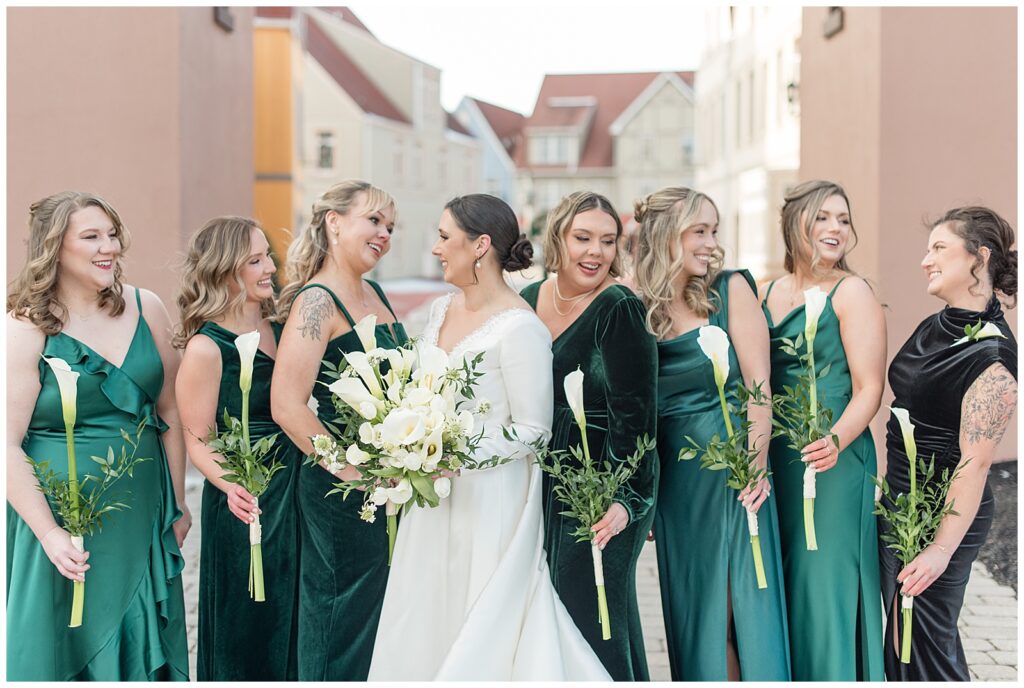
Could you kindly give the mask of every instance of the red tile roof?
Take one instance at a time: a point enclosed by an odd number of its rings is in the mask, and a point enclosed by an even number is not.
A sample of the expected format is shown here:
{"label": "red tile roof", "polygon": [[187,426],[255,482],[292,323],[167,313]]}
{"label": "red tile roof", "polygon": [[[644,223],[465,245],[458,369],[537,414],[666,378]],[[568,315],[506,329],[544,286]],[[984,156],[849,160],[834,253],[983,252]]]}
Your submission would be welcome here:
{"label": "red tile roof", "polygon": [[255,8],[257,17],[277,19],[287,19],[291,17],[294,8],[290,7],[272,7],[259,6]]}
{"label": "red tile roof", "polygon": [[314,59],[318,62],[358,105],[365,112],[403,123],[411,123],[392,102],[334,42],[311,16],[307,15],[307,28],[305,42],[305,48]]}
{"label": "red tile roof", "polygon": [[522,143],[522,132],[526,117],[522,114],[475,98],[471,98],[474,102],[509,155],[513,158],[516,149]]}
{"label": "red tile roof", "polygon": [[[533,113],[524,123],[524,128],[572,126],[583,122],[589,108],[575,99],[589,96],[596,99],[596,111],[579,160],[579,168],[600,168],[613,166],[613,140],[608,128],[615,120],[644,90],[658,76],[659,72],[639,73],[571,74],[545,75]],[[517,167],[529,167],[525,146],[519,146],[514,157]],[[694,72],[674,72],[692,87]]]}

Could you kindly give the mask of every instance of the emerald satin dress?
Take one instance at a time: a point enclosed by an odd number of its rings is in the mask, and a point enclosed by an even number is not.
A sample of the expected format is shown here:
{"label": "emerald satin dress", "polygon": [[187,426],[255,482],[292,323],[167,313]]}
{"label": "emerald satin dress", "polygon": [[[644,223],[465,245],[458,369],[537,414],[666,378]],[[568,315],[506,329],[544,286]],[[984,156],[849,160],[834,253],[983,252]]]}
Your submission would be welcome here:
{"label": "emerald satin dress", "polygon": [[[579,367],[584,373],[583,397],[588,425],[588,443],[595,461],[621,462],[635,452],[637,436],[656,436],[656,396],[657,355],[654,338],[645,330],[645,310],[640,300],[625,286],[614,285],[603,290],[565,331],[553,341],[554,412],[550,448],[565,450],[582,443],[579,429],[564,394],[564,377]],[[615,681],[647,681],[649,677],[636,592],[636,563],[653,522],[659,467],[655,451],[646,456],[629,482],[622,487],[616,499],[628,511],[630,523],[604,547],[602,558],[612,637],[602,641],[590,543],[577,541],[571,534],[578,522],[559,513],[566,507],[554,497],[550,475],[543,474],[545,546],[554,587],[576,624]],[[525,287],[521,295],[536,310],[540,282]]]}
{"label": "emerald satin dress", "polygon": [[[256,681],[297,680],[298,527],[295,488],[303,456],[271,418],[270,393],[274,360],[260,349],[255,354],[249,405],[250,442],[254,442],[278,432],[276,457],[287,467],[275,474],[259,500],[265,592],[265,602],[251,600],[248,589],[250,550],[248,526],[237,519],[229,510],[225,493],[206,480],[202,493],[197,675],[199,681]],[[241,420],[242,396],[238,384],[241,363],[235,341],[237,334],[208,321],[197,332],[210,338],[220,350],[222,368],[216,412],[217,432],[224,432],[223,414],[225,407],[230,415]],[[276,340],[280,335],[280,325],[273,325]]]}
{"label": "emerald satin dress", "polygon": [[[355,493],[344,499],[337,494],[324,498],[338,480],[320,466],[302,466],[299,472],[297,495],[300,524],[299,631],[298,638],[299,681],[366,681],[388,576],[386,518],[380,517],[372,524],[360,520],[363,493]],[[364,350],[357,333],[351,330],[328,343],[323,359],[336,366],[341,363],[345,352]],[[327,387],[333,380],[323,375],[325,369],[322,365],[313,393],[321,420],[332,420],[335,414],[331,394]],[[404,329],[398,322],[392,327],[380,323],[375,330],[377,346],[384,348],[394,348],[408,340]],[[323,285],[310,283],[299,292],[315,287],[326,290],[350,326],[355,327],[355,322],[336,295]],[[390,306],[379,286],[367,280],[390,311]]]}
{"label": "emerald satin dress", "polygon": [[[109,513],[101,531],[85,537],[85,548],[90,554],[85,590],[83,624],[69,629],[73,582],[59,574],[29,527],[8,503],[7,517],[7,679],[13,681],[115,681],[188,680],[188,658],[181,572],[185,565],[171,526],[180,516],[160,434],[169,427],[157,416],[156,404],[164,382],[162,361],[149,328],[140,311],[140,317],[124,362],[118,368],[78,340],[63,333],[46,337],[43,356],[63,358],[80,376],[77,383],[77,418],[74,430],[78,478],[101,474],[91,456],[106,456],[109,446],[120,456],[122,428],[134,439],[138,423],[147,420],[136,455],[153,459],[136,465],[132,476],[119,480],[110,496],[129,505],[131,510]],[[56,378],[46,362],[39,359],[40,390],[22,447],[33,460],[46,461],[60,474],[67,476],[67,451],[60,394]]]}
{"label": "emerald satin dress", "polygon": [[[677,681],[727,681],[726,647],[729,599],[731,594],[733,634],[742,680],[790,681],[787,627],[775,491],[765,500],[757,512],[760,544],[768,588],[758,589],[746,513],[723,472],[700,469],[700,458],[678,461],[679,449],[690,446],[687,435],[704,447],[714,435],[727,436],[712,364],[698,345],[699,327],[659,343],[658,411],[658,443],[662,469],[655,528],[660,583],[672,680]],[[709,314],[709,324],[729,331],[729,279],[734,274],[740,274],[756,295],[754,280],[746,270],[722,272],[713,285],[718,310]],[[729,349],[730,372],[725,387],[728,403],[738,407],[735,388],[744,381],[734,346]],[[733,414],[733,428],[744,419]]]}
{"label": "emerald satin dress", "polygon": [[[803,514],[803,465],[798,451],[788,447],[786,438],[775,438],[770,447],[770,464],[774,475],[779,514],[794,681],[859,681],[883,679],[882,635],[879,568],[872,474],[876,474],[876,454],[870,431],[866,428],[840,455],[834,467],[816,476],[814,515],[818,551],[806,550]],[[840,418],[852,396],[852,381],[836,315],[831,302],[839,282],[829,294],[819,321],[814,346],[817,372],[831,364],[829,373],[817,383],[817,396],[820,407],[832,409],[833,424]],[[771,332],[773,392],[780,393],[784,385],[795,386],[803,365],[796,357],[781,351],[782,337],[794,340],[805,330],[805,306],[800,305],[775,324],[766,305],[772,282],[762,305]]]}

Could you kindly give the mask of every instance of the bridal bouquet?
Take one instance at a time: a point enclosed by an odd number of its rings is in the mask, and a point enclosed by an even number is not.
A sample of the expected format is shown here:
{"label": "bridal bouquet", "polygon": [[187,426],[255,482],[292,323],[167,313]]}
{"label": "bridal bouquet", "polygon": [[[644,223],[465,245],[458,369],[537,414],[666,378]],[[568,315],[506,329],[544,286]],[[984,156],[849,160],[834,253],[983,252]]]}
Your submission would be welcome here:
{"label": "bridal bouquet", "polygon": [[[122,445],[120,456],[115,457],[113,448],[109,446],[106,457],[89,457],[99,465],[102,477],[87,475],[80,483],[78,479],[74,434],[77,412],[77,381],[80,374],[72,370],[64,359],[43,357],[57,378],[61,400],[66,439],[68,466],[67,479],[49,467],[49,461],[37,461],[27,457],[37,476],[40,489],[60,519],[63,528],[70,533],[72,543],[79,552],[84,552],[84,537],[102,529],[105,516],[115,511],[122,511],[131,508],[123,501],[112,499],[108,491],[124,476],[132,477],[135,465],[152,459],[137,456],[138,444],[146,422],[142,421],[137,428],[134,441],[123,429],[120,434],[125,444],[132,446],[132,454],[128,454],[126,447]],[[82,625],[84,606],[84,581],[73,581],[72,604],[69,627],[74,628]]]}
{"label": "bridal bouquet", "polygon": [[[377,316],[369,315],[355,326],[365,352],[347,352],[336,381],[329,385],[338,415],[334,423],[327,424],[335,436],[319,435],[313,437],[314,452],[306,463],[324,462],[328,470],[335,474],[347,464],[355,467],[362,477],[337,483],[328,494],[341,493],[345,499],[352,490],[365,490],[361,519],[373,523],[379,506],[385,506],[389,538],[389,565],[397,532],[397,512],[411,504],[434,507],[451,494],[451,475],[462,468],[487,468],[507,461],[498,457],[480,462],[471,458],[482,437],[483,429],[474,436],[475,416],[464,406],[474,398],[473,389],[481,373],[475,372],[484,353],[453,367],[445,350],[420,341],[397,349],[377,348],[374,333]],[[479,413],[487,412],[486,401],[476,405]]]}
{"label": "bridal bouquet", "polygon": [[[892,497],[889,486],[885,480],[873,478],[886,499],[877,503],[875,514],[884,516],[891,528],[880,536],[881,541],[894,551],[904,567],[934,541],[936,531],[947,514],[957,515],[953,501],[946,502],[949,488],[967,462],[959,466],[950,474],[948,468],[943,470],[939,478],[935,481],[934,458],[926,464],[922,458],[919,464],[923,479],[919,486],[917,479],[918,462],[916,444],[913,433],[915,428],[911,421],[907,410],[893,407],[891,411],[899,422],[909,462],[910,476],[910,492]],[[900,659],[902,663],[910,663],[912,628],[913,596],[902,595],[901,611],[903,624],[903,633]]]}
{"label": "bridal bouquet", "polygon": [[[685,439],[693,446],[681,448],[678,460],[691,460],[701,453],[701,468],[712,471],[727,470],[726,485],[737,491],[753,487],[770,473],[765,469],[757,467],[756,460],[759,450],[749,448],[749,436],[752,423],[747,420],[741,421],[738,429],[734,430],[731,418],[732,409],[725,398],[725,386],[729,373],[729,356],[730,344],[726,332],[717,326],[700,327],[698,343],[702,351],[712,362],[717,390],[726,427],[727,436],[723,439],[716,433],[704,447],[689,436]],[[767,588],[759,536],[757,513],[747,509],[746,514],[758,589]],[[737,415],[746,420],[749,404],[766,406],[769,402],[758,383],[751,392],[740,383],[736,388],[740,404]]]}
{"label": "bridal bouquet", "polygon": [[[805,290],[805,331],[794,340],[783,338],[781,350],[804,361],[804,372],[800,374],[795,387],[784,386],[781,392],[776,391],[773,398],[773,424],[776,429],[773,436],[788,438],[788,446],[799,452],[806,446],[830,435],[838,446],[838,438],[832,431],[832,410],[819,407],[817,400],[817,381],[825,377],[831,368],[830,364],[825,366],[820,373],[816,371],[814,355],[814,343],[818,322],[827,302],[827,295],[818,286]],[[816,476],[814,466],[806,465],[803,477],[803,495],[806,550],[818,550],[814,522],[814,504],[816,492]],[[806,339],[806,354],[798,353]]]}
{"label": "bridal bouquet", "polygon": [[594,540],[595,533],[591,530],[592,526],[602,519],[611,506],[618,491],[633,475],[644,456],[655,448],[655,442],[646,435],[637,439],[637,450],[616,467],[608,459],[601,463],[595,462],[590,453],[586,429],[587,425],[583,401],[583,372],[578,369],[564,377],[564,386],[566,397],[581,433],[582,449],[578,445],[566,450],[551,450],[541,444],[530,445],[536,453],[540,469],[552,477],[554,495],[567,508],[560,513],[576,520],[579,526],[570,534],[579,542],[591,541],[591,549],[598,600],[599,620],[601,624],[603,641],[611,639],[611,628],[603,573],[602,552]]}
{"label": "bridal bouquet", "polygon": [[[253,331],[236,337],[235,343],[240,359],[239,386],[242,393],[242,406],[241,421],[228,414],[227,407],[223,412],[223,421],[227,429],[221,433],[212,431],[206,442],[209,449],[224,458],[219,464],[224,472],[221,477],[227,482],[240,485],[257,499],[266,491],[274,474],[286,467],[276,459],[277,448],[274,446],[279,433],[275,433],[251,444],[249,434],[249,396],[251,388],[254,362],[260,339],[259,331]],[[250,557],[248,584],[250,597],[257,602],[265,602],[265,590],[262,559],[262,529],[258,513],[249,525]]]}

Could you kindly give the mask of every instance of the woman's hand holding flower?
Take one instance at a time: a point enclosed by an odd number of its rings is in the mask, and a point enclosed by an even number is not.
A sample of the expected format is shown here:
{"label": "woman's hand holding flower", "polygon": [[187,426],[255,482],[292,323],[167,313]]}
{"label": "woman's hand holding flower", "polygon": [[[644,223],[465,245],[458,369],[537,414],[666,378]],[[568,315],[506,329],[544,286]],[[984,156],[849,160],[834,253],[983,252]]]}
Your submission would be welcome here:
{"label": "woman's hand holding flower", "polygon": [[89,556],[89,551],[79,552],[72,543],[70,534],[59,526],[55,526],[43,536],[41,543],[47,556],[61,575],[73,581],[84,582],[84,573],[91,567],[86,563]]}

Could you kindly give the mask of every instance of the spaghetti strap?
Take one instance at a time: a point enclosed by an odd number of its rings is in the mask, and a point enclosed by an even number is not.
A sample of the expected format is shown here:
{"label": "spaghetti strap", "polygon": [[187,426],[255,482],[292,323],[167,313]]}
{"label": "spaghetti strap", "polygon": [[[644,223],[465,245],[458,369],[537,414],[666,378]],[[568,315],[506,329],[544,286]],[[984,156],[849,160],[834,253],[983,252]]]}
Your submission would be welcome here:
{"label": "spaghetti strap", "polygon": [[136,300],[139,312],[140,319],[142,316],[141,290],[137,287],[133,287],[135,291]]}
{"label": "spaghetti strap", "polygon": [[382,289],[377,283],[371,280],[365,280],[374,290],[377,294],[382,302],[391,314],[395,322],[397,323],[398,319]]}
{"label": "spaghetti strap", "polygon": [[765,296],[761,303],[766,305],[771,292],[777,280],[772,280],[769,285],[766,291]]}
{"label": "spaghetti strap", "polygon": [[832,297],[838,288],[841,283],[846,279],[846,275],[837,282],[829,293],[828,296],[830,298]]}
{"label": "spaghetti strap", "polygon": [[320,283],[308,283],[296,292],[296,296],[306,290],[315,287],[322,289],[330,295],[336,306],[345,318],[350,327],[354,329],[356,324],[352,317],[342,303],[331,289]]}

